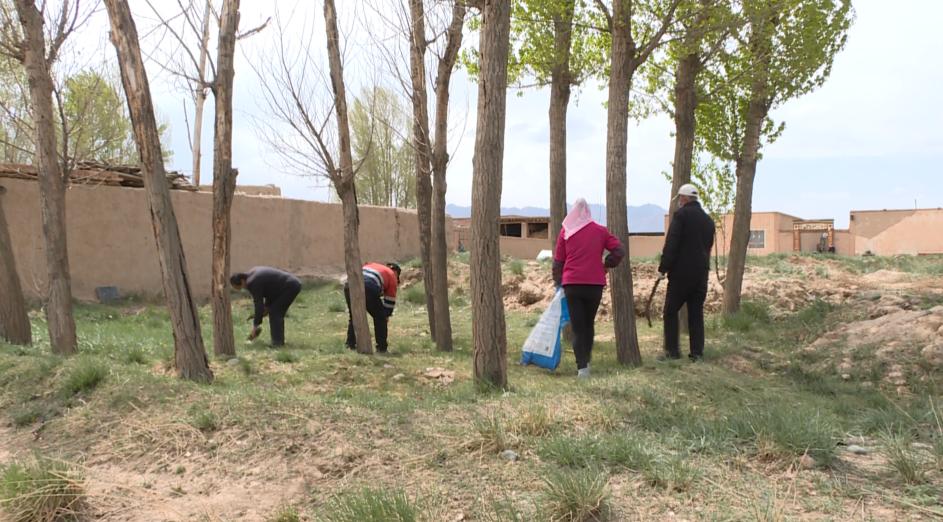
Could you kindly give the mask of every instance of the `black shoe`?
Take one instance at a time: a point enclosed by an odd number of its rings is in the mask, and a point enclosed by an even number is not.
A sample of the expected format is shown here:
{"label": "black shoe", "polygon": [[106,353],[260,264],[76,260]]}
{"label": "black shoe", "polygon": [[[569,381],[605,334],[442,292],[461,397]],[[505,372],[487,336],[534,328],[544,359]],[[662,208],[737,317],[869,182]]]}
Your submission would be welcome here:
{"label": "black shoe", "polygon": [[348,344],[346,346],[347,349],[352,351],[356,351],[356,347]]}
{"label": "black shoe", "polygon": [[695,355],[689,355],[689,360],[693,363],[698,363],[703,362],[703,356]]}
{"label": "black shoe", "polygon": [[376,351],[377,354],[384,355],[388,354],[388,350],[386,349],[379,349],[379,347]]}
{"label": "black shoe", "polygon": [[677,356],[666,353],[662,353],[656,357],[656,361],[660,362],[664,362],[670,360],[675,360],[680,359],[680,356]]}

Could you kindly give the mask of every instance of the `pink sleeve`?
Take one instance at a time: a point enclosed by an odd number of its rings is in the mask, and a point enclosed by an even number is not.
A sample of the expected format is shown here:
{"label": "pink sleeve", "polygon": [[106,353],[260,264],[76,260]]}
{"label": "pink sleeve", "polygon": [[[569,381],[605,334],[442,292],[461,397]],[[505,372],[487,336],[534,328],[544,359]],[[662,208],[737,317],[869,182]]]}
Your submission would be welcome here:
{"label": "pink sleeve", "polygon": [[565,262],[566,258],[566,243],[565,238],[564,231],[561,227],[560,233],[557,239],[556,246],[554,254],[554,261]]}

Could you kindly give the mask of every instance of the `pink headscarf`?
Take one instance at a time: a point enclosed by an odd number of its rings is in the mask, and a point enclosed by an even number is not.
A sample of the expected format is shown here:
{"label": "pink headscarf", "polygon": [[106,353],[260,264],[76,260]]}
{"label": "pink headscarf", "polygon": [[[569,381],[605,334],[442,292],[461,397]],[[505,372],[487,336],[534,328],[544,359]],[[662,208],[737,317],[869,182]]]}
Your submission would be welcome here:
{"label": "pink headscarf", "polygon": [[568,240],[570,237],[593,221],[589,207],[585,199],[579,197],[563,221],[562,225],[564,230],[564,239]]}

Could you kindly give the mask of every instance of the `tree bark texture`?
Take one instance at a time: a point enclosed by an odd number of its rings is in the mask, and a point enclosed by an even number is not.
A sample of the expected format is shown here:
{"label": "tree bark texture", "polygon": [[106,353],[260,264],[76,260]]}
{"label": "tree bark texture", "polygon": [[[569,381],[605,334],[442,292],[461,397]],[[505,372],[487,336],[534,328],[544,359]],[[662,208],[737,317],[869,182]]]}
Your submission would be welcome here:
{"label": "tree bark texture", "polygon": [[349,124],[338,31],[335,5],[333,0],[325,0],[324,5],[330,73],[337,118],[340,160],[339,171],[330,174],[342,204],[344,223],[345,265],[348,278],[352,318],[359,353],[371,354],[373,351],[367,318],[365,293],[359,244],[359,217],[354,176]]}
{"label": "tree bark texture", "polygon": [[415,155],[417,209],[424,288],[430,333],[434,341],[437,337],[435,315],[434,284],[431,247],[432,231],[431,137],[429,133],[428,101],[426,85],[425,53],[426,41],[423,0],[410,0],[411,37],[410,42],[410,65],[412,89],[413,121],[413,140]]}
{"label": "tree bark texture", "polygon": [[15,262],[9,230],[3,209],[3,199],[6,188],[0,185],[0,290],[0,338],[12,344],[27,345],[31,343],[31,325]]}
{"label": "tree bark texture", "polygon": [[480,70],[475,147],[473,162],[473,182],[470,261],[471,267],[472,321],[474,352],[474,375],[477,383],[501,388],[507,388],[506,327],[502,295],[499,238],[499,222],[502,186],[507,79],[507,63],[509,50],[510,6],[506,0],[484,0],[481,4],[483,17],[480,39]]}
{"label": "tree bark texture", "polygon": [[[195,108],[193,141],[192,145],[193,177],[193,184],[199,188],[201,181],[201,156],[203,113],[206,97],[206,88],[201,83],[194,92],[194,102]],[[202,82],[205,78],[209,39],[209,24],[212,6],[211,0],[207,0],[204,11],[202,29],[198,78]]]}
{"label": "tree bark texture", "polygon": [[213,220],[212,301],[214,328],[214,354],[218,356],[235,356],[235,349],[228,277],[230,270],[231,225],[230,214],[238,172],[232,168],[232,111],[235,45],[239,19],[239,0],[224,0],[219,23],[217,74],[214,82],[215,116],[213,185]]}
{"label": "tree bark texture", "polygon": [[111,41],[115,47],[136,141],[140,153],[146,197],[156,241],[165,297],[170,313],[175,343],[175,367],[179,377],[200,382],[210,382],[213,378],[205,352],[197,309],[192,297],[185,257],[166,179],[157,127],[147,77],[142,58],[137,31],[126,0],[105,0],[111,26]]}
{"label": "tree bark texture", "polygon": [[682,185],[691,182],[696,120],[696,110],[698,102],[696,88],[696,79],[701,67],[699,54],[693,52],[683,56],[680,60],[676,69],[674,96],[675,145],[672,180],[671,197],[669,204],[669,217],[678,209],[678,200],[675,196]]}
{"label": "tree bark texture", "polygon": [[753,57],[751,68],[752,79],[750,90],[750,98],[744,124],[744,136],[736,163],[737,185],[735,199],[734,214],[724,287],[723,314],[728,315],[736,313],[740,308],[742,285],[749,242],[752,213],[752,195],[760,144],[763,123],[769,111],[769,69],[772,44],[770,37],[773,21],[764,19],[753,25],[749,43]]}
{"label": "tree bark texture", "polygon": [[640,366],[641,361],[634,310],[633,285],[629,252],[627,213],[627,139],[629,95],[633,72],[637,66],[633,59],[634,44],[631,39],[627,1],[614,0],[612,15],[612,37],[611,64],[607,116],[606,179],[607,201],[607,221],[609,230],[625,245],[627,253],[625,261],[610,271],[611,277],[610,291],[612,298],[612,310],[616,341],[617,359],[623,365]]}
{"label": "tree bark texture", "polygon": [[37,165],[48,281],[48,292],[45,305],[51,349],[54,353],[62,355],[74,354],[77,350],[76,330],[73,314],[70,273],[67,248],[65,182],[56,147],[56,135],[52,102],[53,88],[49,64],[45,55],[46,49],[43,27],[44,21],[33,0],[15,0],[16,8],[22,25],[25,45],[23,58],[28,80],[34,129],[35,151],[34,161]]}
{"label": "tree bark texture", "polygon": [[567,210],[566,191],[567,171],[567,141],[566,136],[567,124],[566,120],[571,91],[570,56],[572,33],[572,21],[576,2],[569,2],[567,6],[568,12],[564,14],[555,14],[553,19],[554,35],[554,62],[551,72],[551,81],[549,115],[550,141],[549,150],[550,204],[550,228],[549,233],[553,251]]}
{"label": "tree bark texture", "polygon": [[436,98],[435,111],[435,137],[432,158],[432,165],[434,177],[432,239],[432,265],[436,328],[436,346],[439,351],[452,351],[453,345],[449,303],[448,282],[448,252],[446,218],[446,202],[448,154],[448,118],[451,76],[455,66],[461,44],[466,8],[463,2],[457,1],[453,3],[452,17],[446,36],[446,49],[438,64],[435,87]]}
{"label": "tree bark texture", "polygon": [[[682,185],[691,182],[696,120],[697,97],[696,80],[701,68],[700,56],[695,52],[690,52],[681,58],[676,69],[674,96],[675,146],[672,180],[671,197],[668,207],[669,220],[678,208],[679,200],[675,197]],[[687,309],[686,305],[681,308],[679,324],[681,332],[687,332],[688,325],[687,318]]]}

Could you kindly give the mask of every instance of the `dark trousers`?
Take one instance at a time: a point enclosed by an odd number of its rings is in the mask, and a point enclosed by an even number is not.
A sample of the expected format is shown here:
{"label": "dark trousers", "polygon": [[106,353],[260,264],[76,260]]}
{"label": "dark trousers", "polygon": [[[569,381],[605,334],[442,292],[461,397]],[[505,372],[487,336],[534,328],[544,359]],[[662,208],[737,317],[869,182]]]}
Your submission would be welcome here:
{"label": "dark trousers", "polygon": [[[378,352],[386,352],[388,348],[387,341],[387,327],[388,313],[381,300],[381,296],[380,289],[374,285],[367,283],[365,285],[366,303],[366,308],[369,315],[373,318],[375,334]],[[356,339],[352,319],[350,295],[349,287],[345,284],[344,292],[349,314],[349,318],[346,345],[351,348],[356,348]]]}
{"label": "dark trousers", "polygon": [[284,318],[289,308],[301,290],[301,285],[296,283],[286,288],[286,290],[275,299],[268,304],[269,322],[272,344],[275,346],[281,346],[285,344],[284,333]]}
{"label": "dark trousers", "polygon": [[604,286],[596,285],[565,285],[564,291],[567,302],[574,339],[573,345],[578,369],[586,368],[591,360],[591,353],[594,340],[594,327],[595,319],[602,296]]}
{"label": "dark trousers", "polygon": [[676,277],[669,279],[663,316],[664,326],[665,350],[670,357],[680,358],[679,337],[679,312],[683,305],[687,304],[688,323],[690,347],[690,357],[699,358],[703,356],[704,342],[704,319],[703,308],[707,293],[708,283],[708,278],[706,273],[703,277],[689,278]]}

